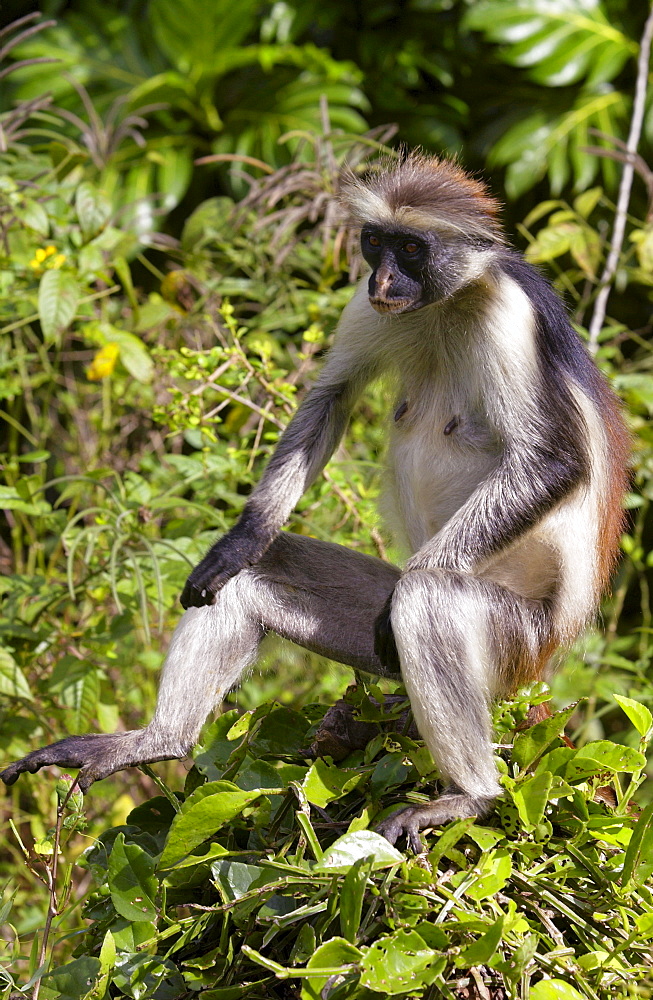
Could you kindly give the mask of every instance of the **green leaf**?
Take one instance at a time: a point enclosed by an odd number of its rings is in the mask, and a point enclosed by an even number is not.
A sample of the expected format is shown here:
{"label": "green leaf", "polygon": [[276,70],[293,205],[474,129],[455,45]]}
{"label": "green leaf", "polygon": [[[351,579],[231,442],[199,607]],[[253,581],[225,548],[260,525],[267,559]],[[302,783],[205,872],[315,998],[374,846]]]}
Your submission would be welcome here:
{"label": "green leaf", "polygon": [[31,499],[29,488],[20,492],[15,487],[0,486],[0,509],[9,510],[15,510],[35,517],[47,514],[52,510],[51,506],[43,497],[39,496],[35,499]]}
{"label": "green leaf", "polygon": [[176,862],[187,856],[196,847],[240,814],[242,810],[262,795],[261,790],[242,791],[229,781],[215,781],[206,784],[195,790],[183,805],[181,811],[176,814],[167,837],[163,853],[159,862],[159,868],[168,868],[174,866]]}
{"label": "green leaf", "polygon": [[601,187],[595,187],[585,191],[574,199],[574,207],[578,214],[586,220],[599,202],[603,192]]}
{"label": "green leaf", "polygon": [[511,793],[525,830],[530,833],[535,829],[542,819],[547,804],[552,783],[552,776],[550,772],[544,771],[524,781]]}
{"label": "green leaf", "polygon": [[416,930],[400,930],[391,935],[379,938],[376,942],[364,951],[361,963],[361,984],[385,996],[411,992],[418,984],[432,981],[440,972],[445,962],[428,946]]}
{"label": "green leaf", "polygon": [[576,703],[519,733],[515,739],[513,749],[513,760],[517,763],[521,770],[526,770],[542,755],[564,730],[565,725],[577,707]]}
{"label": "green leaf", "polygon": [[337,800],[357,786],[366,778],[362,772],[353,772],[349,770],[340,768],[319,757],[311,766],[302,782],[302,787],[309,802],[319,807],[323,808],[331,801]]}
{"label": "green leaf", "polygon": [[464,949],[456,963],[460,966],[467,968],[478,965],[483,965],[489,963],[495,952],[502,938],[505,916],[501,916],[493,924],[479,939]]}
{"label": "green leaf", "polygon": [[111,215],[111,203],[91,182],[82,182],[77,189],[75,200],[76,209],[83,235],[86,241],[95,236],[105,225]]}
{"label": "green leaf", "polygon": [[322,1000],[327,982],[334,975],[334,970],[344,966],[346,967],[358,962],[361,957],[361,951],[348,941],[338,937],[334,937],[320,945],[307,963],[307,970],[312,970],[316,972],[321,969],[326,969],[324,977],[312,976],[306,980],[302,987],[301,994],[301,1000]]}
{"label": "green leaf", "polygon": [[147,347],[139,337],[127,331],[122,330],[110,323],[92,321],[84,325],[82,332],[85,339],[103,346],[110,343],[117,344],[120,360],[129,373],[138,381],[145,383],[151,381],[154,365]]}
{"label": "green leaf", "polygon": [[510,851],[506,848],[498,848],[483,855],[480,866],[481,870],[480,874],[470,886],[465,890],[465,894],[478,902],[496,894],[504,888],[512,872],[512,861]]}
{"label": "green leaf", "polygon": [[653,725],[653,716],[648,708],[635,700],[615,693],[614,698],[623,710],[635,728],[642,737],[646,737]]}
{"label": "green leaf", "polygon": [[631,879],[640,884],[646,881],[653,872],[653,801],[643,811],[635,826],[625,854],[622,876],[622,883],[624,887]]}
{"label": "green leaf", "polygon": [[137,921],[152,921],[156,916],[156,909],[154,901],[159,883],[154,875],[155,861],[137,844],[125,843],[124,833],[119,833],[115,840],[109,861],[108,880],[112,901],[117,912],[128,920]]}
{"label": "green leaf", "polygon": [[148,16],[156,39],[163,51],[183,74],[189,74],[192,79],[215,75],[217,63],[217,54],[223,54],[223,50],[236,48],[249,32],[254,23],[254,13],[258,6],[257,0],[241,0],[236,4],[231,0],[211,0],[210,4],[203,0],[151,0],[148,10]]}
{"label": "green leaf", "polygon": [[566,765],[563,777],[572,781],[599,774],[604,771],[609,771],[613,773],[636,773],[641,771],[646,763],[646,759],[642,753],[631,748],[608,741],[598,741],[587,744],[575,752]]}
{"label": "green leaf", "polygon": [[33,230],[43,237],[47,237],[49,233],[50,225],[47,213],[43,205],[36,201],[28,201],[22,206],[12,209],[19,220],[27,227]]}
{"label": "green leaf", "polygon": [[530,1000],[585,1000],[585,996],[565,981],[558,979],[547,979],[530,986]]}
{"label": "green leaf", "polygon": [[343,937],[349,941],[354,942],[360,925],[363,901],[369,875],[372,869],[372,860],[367,858],[359,858],[350,868],[344,879],[340,896],[340,926]]}
{"label": "green leaf", "polygon": [[627,401],[646,409],[649,413],[653,413],[653,376],[641,373],[616,374],[613,383],[617,391],[626,397]]}
{"label": "green leaf", "polygon": [[248,892],[257,879],[261,879],[264,884],[267,876],[262,878],[263,874],[262,870],[259,866],[247,864],[239,861],[221,860],[211,864],[211,871],[215,880],[228,900],[235,900],[240,898]]}
{"label": "green leaf", "polygon": [[53,339],[70,325],[76,314],[79,297],[79,288],[74,277],[58,269],[45,270],[40,281],[38,296],[38,312],[42,330],[45,338],[49,340]]}
{"label": "green leaf", "polygon": [[593,86],[603,83],[617,75],[628,58],[637,54],[636,44],[624,35],[608,18],[601,4],[594,0],[558,0],[554,3],[538,0],[505,0],[501,4],[488,0],[481,0],[470,8],[465,20],[466,26],[483,31],[489,40],[502,43],[499,55],[506,63],[526,68],[530,77],[539,83],[552,87],[568,86],[586,77]]}
{"label": "green leaf", "polygon": [[30,701],[34,699],[30,689],[27,681],[22,671],[9,651],[0,646],[0,694],[16,698],[21,698]]}
{"label": "green leaf", "polygon": [[339,838],[328,848],[320,862],[314,866],[314,871],[347,871],[358,860],[362,858],[370,858],[373,871],[405,861],[405,856],[398,851],[381,835],[370,830],[361,830],[348,833]]}
{"label": "green leaf", "polygon": [[88,956],[84,956],[54,970],[44,976],[44,984],[50,989],[55,988],[58,1000],[80,1000],[88,995],[100,974],[101,964],[99,959]]}

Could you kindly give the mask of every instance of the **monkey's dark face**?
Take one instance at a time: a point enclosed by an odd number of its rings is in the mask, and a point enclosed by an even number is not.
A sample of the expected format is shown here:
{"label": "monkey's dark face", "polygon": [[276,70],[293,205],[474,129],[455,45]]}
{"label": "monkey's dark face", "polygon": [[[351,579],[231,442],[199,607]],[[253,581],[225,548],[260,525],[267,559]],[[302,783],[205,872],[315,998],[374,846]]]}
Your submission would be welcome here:
{"label": "monkey's dark face", "polygon": [[377,312],[385,314],[399,314],[417,310],[447,297],[460,285],[460,261],[453,247],[447,247],[435,234],[387,229],[377,226],[370,225],[364,227],[361,233],[361,249],[363,257],[372,269],[368,287],[370,303]]}

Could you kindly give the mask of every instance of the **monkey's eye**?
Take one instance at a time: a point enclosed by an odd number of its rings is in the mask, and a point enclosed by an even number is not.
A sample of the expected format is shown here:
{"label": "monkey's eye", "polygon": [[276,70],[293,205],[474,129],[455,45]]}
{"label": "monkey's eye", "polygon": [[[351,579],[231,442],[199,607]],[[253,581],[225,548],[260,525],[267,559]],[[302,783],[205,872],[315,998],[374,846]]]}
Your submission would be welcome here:
{"label": "monkey's eye", "polygon": [[416,243],[412,242],[407,242],[402,246],[402,250],[407,254],[412,255],[418,252],[419,247]]}
{"label": "monkey's eye", "polygon": [[367,235],[367,241],[369,245],[375,248],[381,246],[380,241],[377,236],[371,235]]}

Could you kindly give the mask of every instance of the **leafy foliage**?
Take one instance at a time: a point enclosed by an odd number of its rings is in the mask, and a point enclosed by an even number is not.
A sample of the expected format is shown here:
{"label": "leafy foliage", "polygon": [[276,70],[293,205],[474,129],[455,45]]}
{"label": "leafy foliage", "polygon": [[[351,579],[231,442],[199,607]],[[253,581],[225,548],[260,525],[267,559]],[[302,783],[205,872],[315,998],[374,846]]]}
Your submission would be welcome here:
{"label": "leafy foliage", "polygon": [[[185,576],[216,532],[232,524],[321,356],[349,292],[347,246],[331,202],[343,159],[359,163],[389,135],[382,128],[362,135],[366,122],[400,121],[402,137],[448,149],[465,143],[472,163],[511,125],[493,152],[515,194],[548,176],[555,195],[532,207],[521,230],[530,260],[550,267],[581,328],[587,325],[611,223],[620,146],[598,137],[609,158],[587,149],[589,124],[624,129],[637,25],[617,0],[549,5],[538,0],[368,5],[252,4],[135,3],[66,5],[59,25],[33,34],[34,19],[1,37],[16,58],[60,60],[26,65],[10,76],[17,104],[0,110],[0,454],[4,475],[0,537],[0,731],[7,761],[65,732],[133,728],[152,712],[162,644]],[[505,795],[501,810],[485,824],[459,823],[429,834],[427,859],[407,858],[369,831],[385,810],[432,795],[436,776],[425,747],[411,739],[379,688],[348,693],[361,719],[381,723],[378,736],[338,765],[305,754],[327,703],[344,694],[351,673],[289,646],[268,646],[263,673],[244,682],[236,704],[208,729],[189,773],[170,763],[103,782],[81,803],[64,775],[55,791],[47,777],[22,778],[6,800],[2,866],[10,886],[0,910],[8,958],[0,972],[3,991],[51,997],[180,997],[201,991],[211,1000],[245,997],[448,997],[623,998],[651,991],[651,788],[643,783],[653,703],[650,604],[653,382],[650,345],[651,238],[650,172],[641,159],[639,188],[598,357],[626,402],[635,442],[632,522],[604,624],[573,651],[552,685],[556,702],[575,706],[513,739],[528,702],[548,697],[537,688],[497,711]],[[384,435],[384,386],[377,386],[360,402],[346,443],[295,513],[289,528],[393,558],[372,508]],[[231,173],[209,197],[191,160],[200,151]],[[559,741],[566,721],[577,749]]]}
{"label": "leafy foliage", "polygon": [[[505,796],[497,816],[487,825],[460,820],[433,837],[427,856],[409,859],[366,827],[393,799],[417,801],[434,768],[421,747],[391,727],[337,766],[325,759],[307,763],[302,752],[321,714],[317,705],[300,714],[270,704],[240,718],[235,710],[224,715],[207,730],[181,793],[167,793],[137,807],[121,826],[108,830],[84,857],[96,887],[85,908],[92,923],[76,958],[44,977],[42,995],[76,998],[94,995],[177,997],[198,989],[213,1000],[286,997],[285,983],[293,983],[303,1000],[321,997],[457,996],[478,981],[509,996],[529,988],[536,997],[628,997],[634,976],[643,990],[652,984],[648,953],[653,932],[653,897],[646,881],[653,872],[653,804],[638,818],[630,812],[629,797],[640,782],[653,721],[650,712],[633,700],[620,700],[641,735],[638,751],[600,740],[572,750],[558,739],[569,710],[521,733],[503,767]],[[626,772],[631,780],[611,812],[595,800],[601,783]],[[507,737],[535,692],[501,711],[500,734]],[[368,696],[359,690],[352,696],[363,708]]]}

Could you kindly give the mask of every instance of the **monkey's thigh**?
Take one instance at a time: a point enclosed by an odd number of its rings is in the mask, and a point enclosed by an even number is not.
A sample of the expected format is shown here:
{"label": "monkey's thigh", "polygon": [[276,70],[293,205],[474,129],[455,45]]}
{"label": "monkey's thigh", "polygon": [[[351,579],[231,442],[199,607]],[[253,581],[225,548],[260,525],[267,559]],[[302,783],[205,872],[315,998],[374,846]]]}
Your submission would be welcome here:
{"label": "monkey's thigh", "polygon": [[312,651],[361,670],[379,675],[394,676],[383,666],[374,652],[374,623],[401,575],[398,568],[377,558],[361,554],[342,546],[308,537],[282,532],[259,562],[248,572],[254,575],[257,594],[257,607],[263,627]]}

